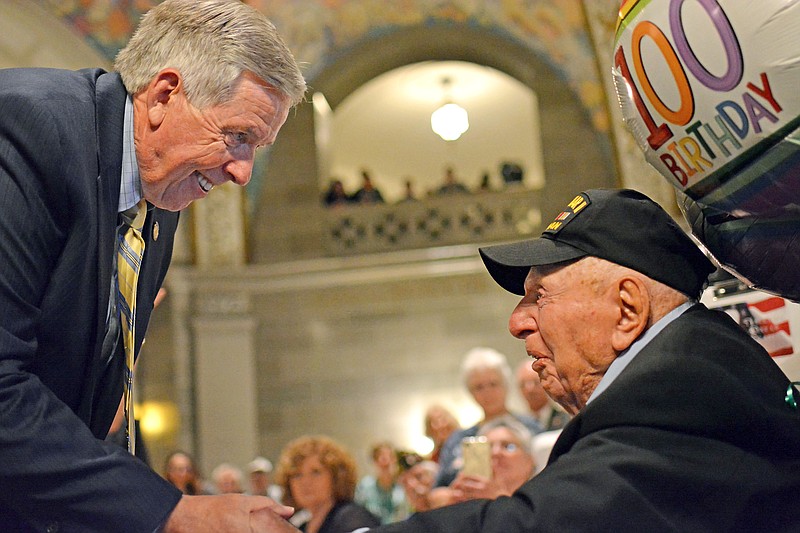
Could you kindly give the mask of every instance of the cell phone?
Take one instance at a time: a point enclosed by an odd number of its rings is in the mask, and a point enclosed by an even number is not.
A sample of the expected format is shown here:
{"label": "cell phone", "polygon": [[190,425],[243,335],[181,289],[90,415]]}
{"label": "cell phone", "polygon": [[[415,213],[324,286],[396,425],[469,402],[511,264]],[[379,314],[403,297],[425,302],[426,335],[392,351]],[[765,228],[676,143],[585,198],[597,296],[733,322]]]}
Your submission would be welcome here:
{"label": "cell phone", "polygon": [[491,459],[491,448],[490,444],[485,436],[477,437],[465,437],[462,441],[463,466],[461,471],[465,474],[481,476],[487,478],[492,478]]}

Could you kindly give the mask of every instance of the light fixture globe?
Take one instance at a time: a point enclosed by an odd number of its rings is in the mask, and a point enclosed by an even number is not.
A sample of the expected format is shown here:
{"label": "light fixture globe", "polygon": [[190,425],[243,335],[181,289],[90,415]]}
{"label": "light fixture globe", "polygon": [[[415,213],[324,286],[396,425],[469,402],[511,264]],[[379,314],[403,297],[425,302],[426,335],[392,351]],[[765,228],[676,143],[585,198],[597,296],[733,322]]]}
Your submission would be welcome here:
{"label": "light fixture globe", "polygon": [[431,116],[431,127],[434,132],[446,141],[456,141],[469,127],[468,114],[466,110],[460,106],[454,103],[447,103],[434,111]]}

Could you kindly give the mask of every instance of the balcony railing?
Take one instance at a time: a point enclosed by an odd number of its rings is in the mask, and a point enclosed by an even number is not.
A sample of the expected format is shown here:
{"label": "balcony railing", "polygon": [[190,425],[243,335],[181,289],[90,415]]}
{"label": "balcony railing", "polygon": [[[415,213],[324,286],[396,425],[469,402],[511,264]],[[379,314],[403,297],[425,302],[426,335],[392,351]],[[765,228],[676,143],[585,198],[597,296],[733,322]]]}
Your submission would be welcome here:
{"label": "balcony railing", "polygon": [[432,197],[421,200],[388,205],[344,205],[326,209],[325,247],[329,254],[337,256],[482,242],[503,241],[529,237],[541,228],[541,191],[514,189],[505,191],[457,195],[444,197]]}

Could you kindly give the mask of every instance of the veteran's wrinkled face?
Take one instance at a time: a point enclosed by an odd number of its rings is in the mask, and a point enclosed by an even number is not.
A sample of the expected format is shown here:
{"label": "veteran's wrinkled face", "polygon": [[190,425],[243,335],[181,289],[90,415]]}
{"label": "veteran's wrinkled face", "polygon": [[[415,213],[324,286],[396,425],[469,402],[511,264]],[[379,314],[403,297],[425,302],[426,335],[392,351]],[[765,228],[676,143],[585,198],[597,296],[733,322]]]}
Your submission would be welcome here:
{"label": "veteran's wrinkled face", "polygon": [[149,86],[134,97],[135,144],[144,198],[158,207],[173,211],[183,209],[193,201],[206,197],[213,187],[230,181],[243,187],[250,181],[256,148],[272,144],[287,117],[290,105],[287,97],[253,74],[245,72],[238,79],[232,97],[224,103],[213,105],[201,110],[195,107],[187,100],[180,75],[176,70],[164,69]]}
{"label": "veteran's wrinkled face", "polygon": [[613,287],[591,282],[592,275],[579,260],[571,264],[532,268],[525,281],[525,295],[513,311],[509,323],[509,329],[512,335],[525,341],[526,351],[534,360],[532,367],[539,375],[543,386],[547,393],[571,412],[583,407],[616,355],[611,343],[611,333],[619,312],[613,300]]}

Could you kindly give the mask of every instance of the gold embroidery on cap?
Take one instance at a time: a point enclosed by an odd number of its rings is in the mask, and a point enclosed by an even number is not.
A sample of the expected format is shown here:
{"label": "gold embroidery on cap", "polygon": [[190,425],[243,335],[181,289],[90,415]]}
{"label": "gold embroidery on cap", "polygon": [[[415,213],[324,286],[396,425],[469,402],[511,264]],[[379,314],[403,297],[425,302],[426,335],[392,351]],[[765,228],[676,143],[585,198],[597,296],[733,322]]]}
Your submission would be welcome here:
{"label": "gold embroidery on cap", "polygon": [[574,211],[572,212],[576,214],[581,210],[589,204],[586,201],[582,195],[578,195],[567,205]]}
{"label": "gold embroidery on cap", "polygon": [[557,215],[554,220],[550,223],[544,231],[554,233],[558,232],[570,219],[576,215],[591,203],[588,198],[581,194],[572,199],[568,204],[566,209]]}

